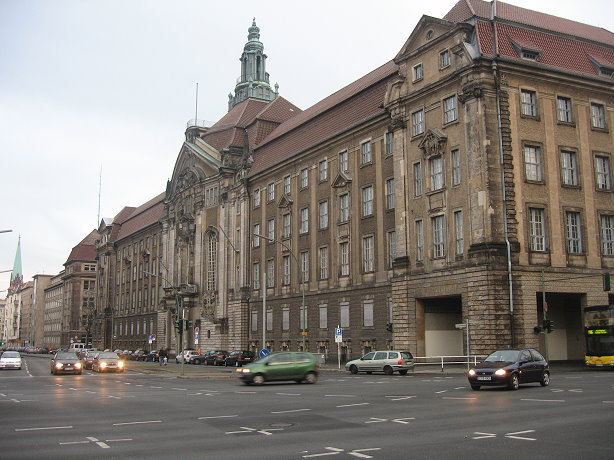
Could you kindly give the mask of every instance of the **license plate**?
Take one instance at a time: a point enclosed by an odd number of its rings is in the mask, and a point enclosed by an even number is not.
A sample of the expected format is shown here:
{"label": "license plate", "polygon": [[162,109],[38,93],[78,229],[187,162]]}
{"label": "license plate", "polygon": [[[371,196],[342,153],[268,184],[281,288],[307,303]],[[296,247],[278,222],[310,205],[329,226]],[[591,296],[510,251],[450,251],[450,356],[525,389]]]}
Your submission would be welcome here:
{"label": "license plate", "polygon": [[477,380],[482,381],[489,381],[491,380],[491,376],[479,376],[478,375]]}
{"label": "license plate", "polygon": [[72,370],[73,368],[69,366],[68,366],[64,369],[68,370]]}

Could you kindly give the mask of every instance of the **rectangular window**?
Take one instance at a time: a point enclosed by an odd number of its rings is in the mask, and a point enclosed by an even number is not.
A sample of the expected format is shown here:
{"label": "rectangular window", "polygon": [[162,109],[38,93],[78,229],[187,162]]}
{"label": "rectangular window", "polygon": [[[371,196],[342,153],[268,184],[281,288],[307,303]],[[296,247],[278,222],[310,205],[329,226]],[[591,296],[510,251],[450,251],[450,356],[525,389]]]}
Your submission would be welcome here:
{"label": "rectangular window", "polygon": [[362,213],[363,217],[373,215],[373,186],[367,186],[362,189]]}
{"label": "rectangular window", "polygon": [[600,215],[600,224],[602,247],[602,255],[607,256],[614,256],[614,216],[610,215]]}
{"label": "rectangular window", "polygon": [[392,270],[394,260],[396,257],[396,248],[397,244],[396,233],[395,231],[388,231],[387,234],[387,246],[388,250],[387,252],[388,268]]}
{"label": "rectangular window", "polygon": [[387,132],[385,135],[386,156],[392,155],[394,150],[394,133],[392,132]]}
{"label": "rectangular window", "polygon": [[387,322],[391,324],[393,323],[393,302],[392,297],[387,297],[387,317],[388,321]]}
{"label": "rectangular window", "polygon": [[349,271],[350,263],[349,256],[350,258],[349,249],[349,242],[341,242],[339,245],[340,270],[340,276],[349,276]]}
{"label": "rectangular window", "polygon": [[557,112],[559,121],[569,123],[573,122],[572,109],[572,102],[570,98],[558,96],[557,99]]}
{"label": "rectangular window", "polygon": [[318,224],[320,229],[324,229],[328,228],[329,224],[328,205],[328,201],[323,201],[319,203],[319,220]]}
{"label": "rectangular window", "polygon": [[309,228],[309,209],[310,208],[306,207],[300,210],[300,233],[303,234],[307,233]]}
{"label": "rectangular window", "polygon": [[349,195],[350,194],[346,193],[339,197],[340,199],[340,222],[346,222],[349,220],[350,214]]}
{"label": "rectangular window", "polygon": [[422,79],[423,79],[423,64],[421,63],[416,65],[413,68],[413,81],[418,81]]}
{"label": "rectangular window", "polygon": [[363,270],[365,273],[374,272],[374,236],[365,236],[362,240]]}
{"label": "rectangular window", "polygon": [[457,101],[456,96],[451,96],[443,100],[444,116],[444,124],[446,124],[457,120],[458,115],[457,114]]}
{"label": "rectangular window", "polygon": [[342,328],[346,327],[344,328],[350,327],[349,303],[350,302],[341,302],[340,305],[340,327]]}
{"label": "rectangular window", "polygon": [[448,67],[450,64],[450,55],[449,50],[445,50],[440,53],[439,58],[440,68],[442,69]]}
{"label": "rectangular window", "polygon": [[452,171],[452,185],[455,186],[461,184],[461,168],[460,153],[458,149],[456,149],[451,151]]}
{"label": "rectangular window", "polygon": [[305,282],[309,281],[309,253],[308,251],[304,251],[300,253],[301,280],[301,282]]}
{"label": "rectangular window", "polygon": [[394,178],[390,178],[386,180],[385,188],[386,200],[386,209],[390,210],[395,208],[395,185]]}
{"label": "rectangular window", "polygon": [[342,172],[347,173],[349,170],[349,161],[348,152],[344,151],[339,154],[339,170]]}
{"label": "rectangular window", "polygon": [[546,236],[545,231],[545,213],[543,208],[529,208],[529,215],[530,247],[531,251],[538,251],[542,252],[546,250],[545,240]]}
{"label": "rectangular window", "polygon": [[323,280],[328,279],[328,247],[320,247],[319,250],[319,279]]}
{"label": "rectangular window", "polygon": [[415,223],[416,245],[416,261],[423,261],[424,257],[424,242],[423,221],[418,219]]}
{"label": "rectangular window", "polygon": [[254,332],[258,331],[258,311],[256,310],[252,310],[251,313],[251,330]]}
{"label": "rectangular window", "polygon": [[271,240],[275,240],[275,220],[276,219],[272,218],[267,221],[267,235],[270,241]]}
{"label": "rectangular window", "polygon": [[270,183],[269,185],[268,183],[268,194],[267,198],[269,202],[275,200],[275,185],[274,183]]}
{"label": "rectangular window", "polygon": [[414,193],[416,197],[421,196],[423,192],[422,179],[422,172],[421,163],[416,163],[413,165],[414,181]]}
{"label": "rectangular window", "polygon": [[579,212],[568,211],[566,214],[566,225],[567,249],[569,254],[583,254],[582,241],[581,217]]}
{"label": "rectangular window", "polygon": [[301,189],[304,189],[308,187],[309,177],[309,168],[305,168],[300,171]]}
{"label": "rectangular window", "polygon": [[372,162],[372,158],[371,143],[372,142],[368,141],[361,144],[361,164],[367,164]]}
{"label": "rectangular window", "polygon": [[576,153],[571,151],[562,151],[561,154],[562,184],[570,186],[578,186],[578,179],[577,160]]}
{"label": "rectangular window", "polygon": [[282,216],[283,229],[282,230],[282,237],[285,238],[289,238],[291,235],[291,215],[292,214],[288,213]]}
{"label": "rectangular window", "polygon": [[300,305],[299,308],[299,326],[301,330],[306,330],[308,327],[308,307],[305,305]]}
{"label": "rectangular window", "polygon": [[454,211],[455,235],[455,241],[456,255],[463,255],[464,251],[464,244],[463,221],[463,215],[462,211]]}
{"label": "rectangular window", "polygon": [[327,329],[327,304],[320,304],[319,307],[319,325],[320,329]]}
{"label": "rectangular window", "polygon": [[363,300],[363,327],[370,327],[374,326],[373,315],[373,303],[374,303],[373,299]]}
{"label": "rectangular window", "polygon": [[291,282],[291,262],[290,255],[284,255],[282,259],[282,268],[283,272],[282,279],[282,284],[288,286]]}
{"label": "rectangular window", "polygon": [[275,285],[275,267],[274,260],[270,258],[267,262],[267,287],[272,289]]}
{"label": "rectangular window", "polygon": [[592,127],[596,128],[605,129],[606,125],[605,110],[603,105],[595,103],[591,103],[591,123]]}
{"label": "rectangular window", "polygon": [[289,316],[289,307],[285,306],[286,307],[282,307],[282,329],[285,330],[289,330],[290,326]]}
{"label": "rectangular window", "polygon": [[255,248],[260,246],[260,224],[254,224],[253,231],[253,247]]}
{"label": "rectangular window", "polygon": [[526,90],[522,89],[521,92],[521,114],[526,116],[537,117],[537,105],[536,92],[534,91]]}
{"label": "rectangular window", "polygon": [[433,258],[443,258],[445,255],[445,244],[444,221],[444,216],[436,216],[432,218],[433,252]]}
{"label": "rectangular window", "polygon": [[319,162],[318,171],[319,169],[319,180],[322,182],[328,180],[328,164],[327,160],[323,160]]}
{"label": "rectangular window", "polygon": [[431,182],[431,191],[439,190],[443,188],[444,184],[443,169],[443,159],[440,155],[435,157],[432,157],[429,161],[430,168]]}
{"label": "rectangular window", "polygon": [[541,151],[540,147],[527,145],[524,148],[525,176],[527,181],[543,182],[542,169],[542,160]]}
{"label": "rectangular window", "polygon": [[424,125],[424,110],[422,109],[413,113],[412,114],[412,136],[415,136],[424,133],[425,126]]}
{"label": "rectangular window", "polygon": [[284,193],[289,196],[291,193],[291,176],[289,175],[287,176],[285,176],[283,181]]}
{"label": "rectangular window", "polygon": [[253,276],[252,283],[253,287],[256,291],[260,289],[260,281],[261,275],[260,268],[260,264],[261,263],[257,262],[253,264]]}
{"label": "rectangular window", "polygon": [[270,331],[273,329],[273,310],[269,308],[267,308],[266,315],[266,328],[269,332]]}
{"label": "rectangular window", "polygon": [[596,185],[598,190],[611,190],[611,183],[610,164],[609,157],[603,156],[595,156],[595,165]]}

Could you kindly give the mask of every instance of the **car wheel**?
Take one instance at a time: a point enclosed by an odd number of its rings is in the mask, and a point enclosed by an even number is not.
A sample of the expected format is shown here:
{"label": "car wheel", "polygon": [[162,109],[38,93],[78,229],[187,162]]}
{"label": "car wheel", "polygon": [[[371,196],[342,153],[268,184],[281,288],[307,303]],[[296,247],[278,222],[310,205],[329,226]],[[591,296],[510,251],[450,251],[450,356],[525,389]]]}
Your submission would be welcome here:
{"label": "car wheel", "polygon": [[471,389],[475,391],[481,390],[479,389],[481,388],[480,385],[471,385]]}
{"label": "car wheel", "polygon": [[305,379],[304,379],[306,383],[311,384],[315,384],[317,381],[317,376],[315,373],[311,372],[310,372],[306,374]]}
{"label": "car wheel", "polygon": [[393,375],[394,371],[392,367],[388,366],[385,366],[383,370],[386,375]]}
{"label": "car wheel", "polygon": [[352,374],[356,374],[358,373],[358,369],[357,366],[353,365],[351,365],[349,369],[349,370]]}
{"label": "car wheel", "polygon": [[407,375],[408,371],[409,370],[399,370],[399,374],[403,376],[406,375]]}
{"label": "car wheel", "polygon": [[510,378],[509,385],[509,389],[513,390],[517,390],[519,387],[519,379],[518,374],[514,373]]}
{"label": "car wheel", "polygon": [[548,386],[550,377],[549,378],[549,373],[548,371],[544,371],[541,377],[540,381],[540,385],[543,387]]}
{"label": "car wheel", "polygon": [[261,385],[263,384],[265,380],[263,375],[262,374],[258,374],[254,376],[252,380],[252,383],[256,385]]}

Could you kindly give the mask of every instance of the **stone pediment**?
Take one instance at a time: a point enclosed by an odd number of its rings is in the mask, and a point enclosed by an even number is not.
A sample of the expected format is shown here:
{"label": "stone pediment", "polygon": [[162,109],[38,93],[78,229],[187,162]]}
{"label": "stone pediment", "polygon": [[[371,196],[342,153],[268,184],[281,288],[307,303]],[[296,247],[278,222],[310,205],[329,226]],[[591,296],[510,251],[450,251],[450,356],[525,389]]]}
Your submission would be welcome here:
{"label": "stone pediment", "polygon": [[291,207],[293,203],[292,199],[290,198],[284,193],[280,199],[278,203],[278,208],[282,208],[282,209]]}
{"label": "stone pediment", "polygon": [[431,158],[429,157],[440,155],[444,153],[447,141],[447,137],[444,133],[439,130],[435,128],[430,128],[425,134],[423,138],[419,144],[419,148],[423,150],[423,154],[425,158]]}
{"label": "stone pediment", "polygon": [[352,180],[347,174],[341,171],[338,174],[332,182],[331,185],[332,188],[342,188],[347,187],[351,184]]}

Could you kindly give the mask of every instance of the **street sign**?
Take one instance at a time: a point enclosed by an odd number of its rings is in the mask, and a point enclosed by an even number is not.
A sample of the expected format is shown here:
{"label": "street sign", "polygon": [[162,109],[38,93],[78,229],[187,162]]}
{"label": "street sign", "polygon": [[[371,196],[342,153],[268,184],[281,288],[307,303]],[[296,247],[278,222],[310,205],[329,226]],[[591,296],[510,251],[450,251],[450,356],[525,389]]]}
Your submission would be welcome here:
{"label": "street sign", "polygon": [[337,327],[336,329],[335,327],[335,341],[336,343],[340,343],[343,341],[342,334],[342,329],[341,327]]}
{"label": "street sign", "polygon": [[194,335],[194,345],[198,345],[199,339],[199,335],[200,334],[196,333]]}
{"label": "street sign", "polygon": [[341,327],[337,327],[336,329],[335,327],[335,335],[342,335],[342,329]]}
{"label": "street sign", "polygon": [[262,349],[259,354],[259,355],[261,358],[266,356],[271,353],[270,352],[268,349]]}
{"label": "street sign", "polygon": [[197,334],[199,334],[199,329],[200,329],[197,325],[194,329],[194,333]]}
{"label": "street sign", "polygon": [[455,328],[459,329],[463,329],[467,327],[467,324],[465,323],[458,323],[460,324],[455,324]]}

